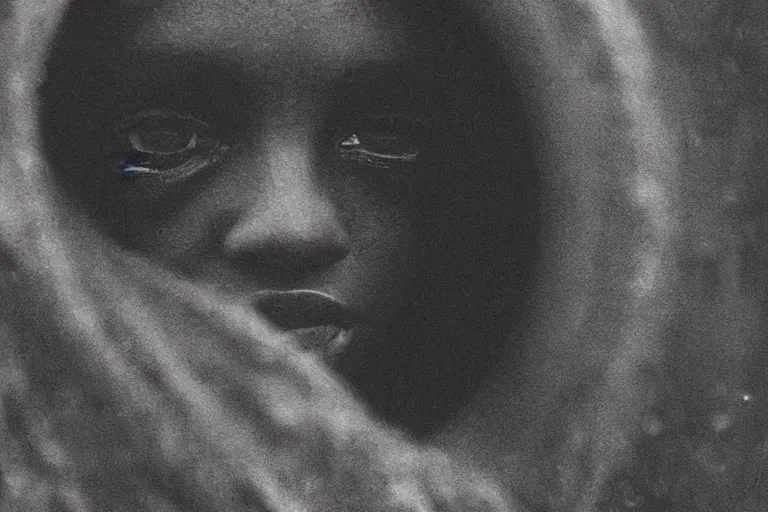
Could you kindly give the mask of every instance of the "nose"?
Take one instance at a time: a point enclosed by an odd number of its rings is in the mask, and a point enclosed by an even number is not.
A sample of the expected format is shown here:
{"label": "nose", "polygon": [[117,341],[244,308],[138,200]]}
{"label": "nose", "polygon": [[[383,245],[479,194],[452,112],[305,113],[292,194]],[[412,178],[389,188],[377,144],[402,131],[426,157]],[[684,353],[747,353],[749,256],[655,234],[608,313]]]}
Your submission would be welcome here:
{"label": "nose", "polygon": [[281,280],[293,280],[326,269],[347,256],[350,251],[349,236],[339,220],[337,210],[333,202],[323,191],[319,184],[310,153],[303,144],[273,145],[262,158],[256,158],[256,178],[259,183],[258,192],[248,199],[238,213],[237,220],[224,238],[224,249],[229,258],[245,264],[254,272],[266,273],[269,277]]}

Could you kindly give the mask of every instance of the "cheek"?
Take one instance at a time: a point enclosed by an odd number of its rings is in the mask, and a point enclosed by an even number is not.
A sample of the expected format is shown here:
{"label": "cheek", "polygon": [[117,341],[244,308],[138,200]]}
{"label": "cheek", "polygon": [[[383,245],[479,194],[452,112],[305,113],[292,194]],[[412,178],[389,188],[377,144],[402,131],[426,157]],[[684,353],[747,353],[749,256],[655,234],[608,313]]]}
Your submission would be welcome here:
{"label": "cheek", "polygon": [[418,219],[421,214],[417,190],[407,184],[364,179],[349,175],[340,182],[330,184],[328,188],[331,192],[343,223],[349,234],[352,245],[351,253],[342,265],[345,282],[354,284],[360,289],[382,300],[402,302],[405,296],[410,296],[415,283],[414,277],[419,274],[418,233]]}
{"label": "cheek", "polygon": [[152,209],[142,208],[136,217],[142,219],[142,227],[136,226],[132,232],[136,248],[193,275],[201,275],[203,268],[211,265],[214,260],[220,260],[221,245],[228,222],[233,219],[233,213],[221,205],[230,205],[231,196],[224,188],[217,185],[214,180],[202,177],[187,184],[175,184],[176,190],[168,193],[159,206]]}
{"label": "cheek", "polygon": [[472,314],[474,309],[488,303],[493,295],[513,285],[513,277],[517,270],[513,264],[515,255],[513,195],[507,180],[492,180],[487,169],[468,166],[449,166],[438,174],[451,179],[434,179],[425,198],[419,229],[423,236],[418,238],[417,252],[421,254],[423,273],[421,278],[425,284],[422,295],[425,307],[437,315],[435,308],[443,308],[451,318],[458,319],[464,314]]}

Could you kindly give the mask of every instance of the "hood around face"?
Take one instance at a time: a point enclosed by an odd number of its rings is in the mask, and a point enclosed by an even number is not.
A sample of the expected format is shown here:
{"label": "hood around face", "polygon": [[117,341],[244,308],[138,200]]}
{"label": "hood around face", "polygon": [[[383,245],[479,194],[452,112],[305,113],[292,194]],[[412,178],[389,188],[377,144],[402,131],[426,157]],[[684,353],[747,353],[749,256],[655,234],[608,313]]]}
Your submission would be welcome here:
{"label": "hood around face", "polygon": [[[670,325],[678,219],[674,204],[680,183],[677,133],[669,128],[668,115],[660,98],[660,67],[650,39],[631,1],[558,1],[520,0],[513,2],[484,0],[469,5],[514,66],[531,117],[537,178],[541,195],[541,231],[527,319],[512,330],[510,339],[526,348],[509,355],[486,388],[447,429],[432,440],[461,461],[482,466],[528,500],[566,510],[588,510],[598,499],[598,492],[631,455],[636,428],[649,404],[644,368],[659,366],[663,335]],[[0,235],[8,260],[40,287],[50,291],[41,301],[55,309],[66,333],[87,333],[101,323],[79,302],[96,279],[108,280],[111,259],[96,257],[90,265],[81,256],[109,251],[78,219],[76,211],[52,187],[40,140],[38,88],[44,79],[44,63],[67,2],[62,0],[24,0],[1,3],[3,62],[0,128],[4,137],[0,190]],[[279,510],[290,509],[288,495],[277,492],[264,499]],[[343,396],[355,412],[354,400],[335,387],[315,405]],[[92,346],[109,351],[109,335]],[[323,373],[308,363],[295,371]],[[123,275],[126,289],[140,288]],[[87,240],[82,246],[73,248],[70,240]],[[347,425],[333,430],[349,434]]]}
{"label": "hood around face", "polygon": [[529,321],[511,336],[525,339],[526,353],[512,355],[473,405],[438,439],[451,451],[458,451],[481,466],[490,467],[530,502],[560,510],[593,510],[608,482],[627,469],[642,418],[653,401],[648,393],[655,387],[642,372],[659,367],[674,305],[679,225],[676,203],[680,181],[677,132],[670,127],[665,96],[659,94],[667,72],[654,49],[655,42],[645,30],[647,22],[634,11],[635,4],[619,2],[522,2],[486,4],[479,11],[520,69],[536,126],[537,173],[542,189],[542,228]]}
{"label": "hood around face", "polygon": [[[537,168],[545,185],[543,235],[534,312],[524,334],[530,345],[521,376],[507,363],[484,394],[446,436],[445,444],[503,475],[517,491],[557,510],[760,510],[766,507],[764,451],[766,370],[765,332],[766,320],[766,157],[766,6],[759,0],[737,4],[714,0],[630,3],[584,2],[585,16],[566,3],[514,2],[523,13],[548,13],[514,28],[529,45],[518,58],[535,60],[527,75],[534,82],[543,132],[540,152],[549,163]],[[507,19],[496,13],[490,18],[507,28],[527,16],[518,12]]]}

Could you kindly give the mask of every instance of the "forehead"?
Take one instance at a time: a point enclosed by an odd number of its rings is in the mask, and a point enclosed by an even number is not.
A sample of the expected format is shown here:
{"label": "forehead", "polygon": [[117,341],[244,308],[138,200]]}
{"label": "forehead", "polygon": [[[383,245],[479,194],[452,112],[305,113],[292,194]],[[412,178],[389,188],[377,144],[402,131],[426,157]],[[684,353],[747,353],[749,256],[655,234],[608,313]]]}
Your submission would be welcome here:
{"label": "forehead", "polygon": [[367,63],[412,58],[432,52],[438,47],[435,28],[414,20],[420,16],[410,16],[384,2],[368,0],[166,0],[154,6],[128,36],[128,45],[151,53],[168,54],[188,53],[237,60],[250,66],[275,66],[275,62],[304,67],[327,67],[345,69]]}

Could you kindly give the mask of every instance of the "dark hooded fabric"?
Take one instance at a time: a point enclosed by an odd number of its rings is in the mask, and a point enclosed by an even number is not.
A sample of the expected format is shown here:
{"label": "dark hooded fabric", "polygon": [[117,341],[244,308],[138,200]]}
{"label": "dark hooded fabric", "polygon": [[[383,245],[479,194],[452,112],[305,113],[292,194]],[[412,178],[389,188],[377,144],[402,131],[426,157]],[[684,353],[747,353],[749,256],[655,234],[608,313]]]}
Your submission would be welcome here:
{"label": "dark hooded fabric", "polygon": [[[419,511],[524,510],[519,500],[541,510],[615,510],[612,492],[632,465],[637,446],[665,387],[659,383],[679,302],[676,289],[682,220],[676,207],[681,188],[680,135],[666,106],[684,95],[668,89],[669,64],[653,51],[661,36],[645,31],[638,3],[621,0],[479,1],[470,6],[518,72],[531,117],[541,201],[542,227],[529,314],[509,335],[510,342],[526,348],[503,363],[488,385],[444,431],[419,444],[373,419],[343,384],[313,357],[296,351],[250,312],[223,308],[214,297],[119,249],[97,232],[54,185],[41,148],[37,96],[51,39],[67,2],[63,0],[21,0],[0,3],[2,52],[0,78],[0,244],[3,311],[0,353],[0,501],[2,510],[378,510]],[[631,509],[633,495],[619,494],[618,503]],[[194,355],[183,351],[190,340],[203,349]]]}
{"label": "dark hooded fabric", "polygon": [[[516,489],[546,510],[759,511],[768,509],[768,467],[765,456],[768,382],[766,340],[768,254],[766,186],[767,140],[768,12],[765,1],[674,0],[670,1],[638,0],[630,4],[643,31],[620,13],[620,2],[602,10],[622,29],[614,40],[604,25],[599,30],[621,81],[611,82],[587,65],[589,82],[605,84],[625,104],[638,126],[649,126],[651,112],[632,91],[632,84],[649,86],[651,104],[661,107],[664,128],[648,138],[660,161],[635,160],[636,170],[617,175],[616,156],[610,149],[602,153],[612,163],[592,168],[594,197],[563,178],[562,167],[541,167],[537,170],[577,194],[586,194],[605,214],[591,217],[605,237],[588,238],[579,221],[563,213],[574,211],[549,197],[542,209],[552,215],[542,229],[550,233],[558,222],[567,229],[552,244],[590,240],[588,253],[548,246],[542,249],[582,268],[578,279],[555,276],[540,303],[546,312],[532,317],[532,331],[547,333],[530,348],[525,385],[511,372],[495,377],[490,391],[465,416],[444,444],[452,450],[459,446],[476,462],[496,470]],[[631,256],[633,249],[658,257],[661,273],[643,302],[627,290],[641,291],[643,259]],[[617,135],[627,127],[596,122],[587,124]],[[643,55],[652,62],[652,75],[641,81]],[[647,164],[656,179],[635,181]],[[557,263],[540,265],[548,280]],[[621,182],[645,186],[621,188]],[[653,209],[645,200],[658,199]],[[560,302],[561,293],[574,299]],[[612,140],[610,148],[624,151]],[[635,130],[635,144],[643,140]]]}

